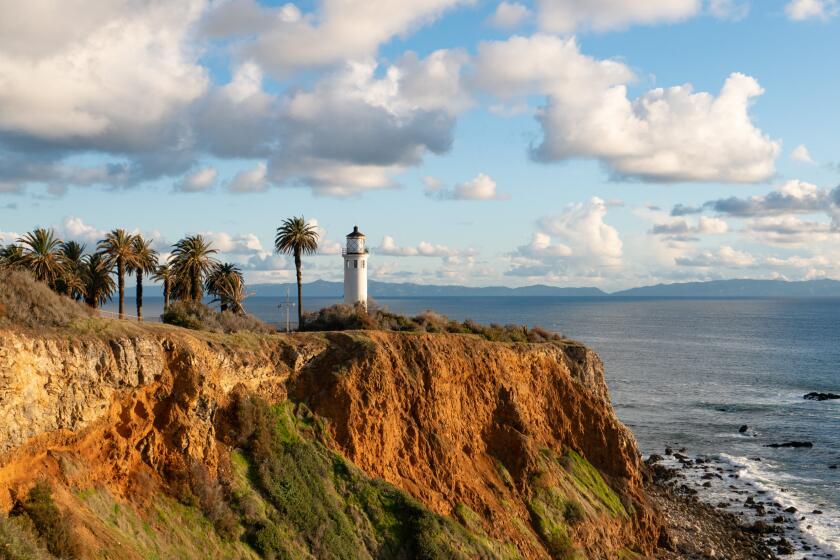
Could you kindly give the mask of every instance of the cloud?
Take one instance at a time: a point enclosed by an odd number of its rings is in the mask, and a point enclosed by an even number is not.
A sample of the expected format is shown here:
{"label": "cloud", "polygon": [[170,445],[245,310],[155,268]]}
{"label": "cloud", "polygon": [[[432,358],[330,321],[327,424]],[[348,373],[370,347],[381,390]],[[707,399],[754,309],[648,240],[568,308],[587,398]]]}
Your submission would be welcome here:
{"label": "cloud", "polygon": [[830,223],[803,220],[795,216],[787,215],[767,216],[750,220],[747,226],[747,232],[753,234],[765,243],[789,245],[812,244],[823,242],[831,238],[839,238],[840,234]]}
{"label": "cloud", "polygon": [[732,21],[739,21],[747,17],[751,8],[750,0],[710,0],[709,5],[709,11],[715,18]]}
{"label": "cloud", "polygon": [[94,0],[91,4],[74,0],[58,3],[41,0],[0,6],[0,47],[0,130],[55,146],[96,149],[107,151],[134,151],[153,148],[169,134],[173,119],[181,109],[201,96],[209,84],[206,70],[196,62],[195,53],[187,47],[190,29],[201,13],[203,2],[196,0],[180,2],[139,2]]}
{"label": "cloud", "polygon": [[265,162],[258,162],[255,167],[239,171],[228,184],[228,190],[235,193],[250,193],[263,192],[268,189],[267,172],[267,166]]}
{"label": "cloud", "polygon": [[825,21],[837,15],[838,11],[838,4],[836,0],[792,0],[785,5],[785,13],[790,20],[797,21],[802,21],[812,19],[819,19]]}
{"label": "cloud", "polygon": [[262,6],[254,0],[233,0],[221,3],[204,19],[203,28],[209,36],[220,38],[240,38],[245,42],[241,47],[244,56],[254,60],[279,77],[298,69],[327,66],[349,59],[361,59],[373,56],[377,53],[379,46],[397,35],[403,35],[438,18],[449,9],[468,3],[466,0],[403,0],[399,2],[388,0],[370,0],[362,2],[341,0],[322,0],[316,13],[303,13],[291,3],[274,9]]}
{"label": "cloud", "polygon": [[640,0],[537,0],[539,26],[545,31],[568,34],[581,30],[608,31],[625,28],[635,24],[671,23],[685,20],[697,14],[701,8],[701,0],[658,0],[654,1]]}
{"label": "cloud", "polygon": [[738,268],[750,266],[756,263],[756,259],[751,254],[741,251],[736,250],[729,246],[723,246],[716,250],[707,250],[692,255],[675,258],[676,264],[689,267],[707,267]]}
{"label": "cloud", "polygon": [[472,254],[472,251],[461,252],[444,245],[438,245],[422,241],[415,247],[407,247],[399,246],[392,236],[385,235],[380,245],[373,250],[375,254],[382,255],[404,257],[455,257],[464,254]]}
{"label": "cloud", "polygon": [[215,184],[219,172],[213,166],[198,169],[187,175],[175,184],[174,190],[182,192],[204,192],[212,188]]}
{"label": "cloud", "polygon": [[831,202],[831,194],[828,190],[820,188],[813,184],[797,180],[789,180],[776,190],[764,195],[742,198],[732,197],[705,202],[704,207],[719,213],[739,217],[746,217],[779,215],[793,213],[812,213],[826,210]]}
{"label": "cloud", "polygon": [[439,179],[432,176],[425,176],[420,180],[424,185],[424,191],[428,196],[439,191],[444,187],[443,182]]}
{"label": "cloud", "polygon": [[687,220],[683,219],[675,220],[667,223],[657,224],[651,229],[650,233],[657,235],[663,235],[685,240],[690,236],[701,235],[721,235],[727,233],[729,230],[728,224],[723,220],[718,218],[700,216],[696,224],[692,225]]}
{"label": "cloud", "polygon": [[418,164],[426,153],[443,154],[451,148],[455,113],[466,105],[466,96],[461,93],[460,68],[466,59],[464,53],[453,51],[438,51],[421,60],[409,52],[396,64],[383,69],[373,61],[351,62],[322,79],[311,90],[297,90],[284,101],[280,135],[283,148],[269,160],[269,179],[276,183],[310,186],[316,194],[332,196],[352,196],[365,191],[396,186],[392,176],[410,166]]}
{"label": "cloud", "polygon": [[698,207],[685,205],[678,202],[672,209],[670,215],[673,216],[682,216],[686,215],[702,213],[703,209],[703,206]]}
{"label": "cloud", "polygon": [[718,95],[694,91],[691,85],[652,89],[632,101],[627,95],[627,84],[635,78],[633,72],[624,64],[609,60],[598,60],[581,54],[574,38],[566,39],[545,35],[513,37],[505,41],[480,43],[476,60],[475,82],[477,86],[503,98],[539,93],[547,95],[545,105],[538,110],[537,117],[543,132],[542,142],[531,150],[535,160],[549,162],[580,158],[595,158],[604,163],[616,177],[655,182],[716,181],[749,183],[767,180],[775,171],[774,162],[781,145],[754,126],[750,119],[749,105],[763,90],[754,78],[738,73],[730,75]]}
{"label": "cloud", "polygon": [[104,238],[107,232],[84,222],[81,217],[71,216],[67,216],[57,231],[62,238],[66,240],[75,240],[89,245],[92,249],[98,241]]}
{"label": "cloud", "polygon": [[504,200],[509,198],[508,195],[497,192],[497,184],[492,178],[483,173],[479,173],[477,176],[470,180],[456,185],[450,189],[443,188],[439,181],[433,178],[429,178],[426,187],[426,191],[427,195],[441,200]]}
{"label": "cloud", "polygon": [[513,2],[503,1],[498,4],[496,9],[488,21],[491,26],[502,29],[514,28],[520,25],[532,17],[532,11],[526,6],[518,2]]}
{"label": "cloud", "polygon": [[814,164],[815,162],[812,158],[806,146],[802,144],[800,144],[791,152],[790,156],[792,160],[802,163],[810,164]]}
{"label": "cloud", "polygon": [[4,245],[17,243],[17,239],[21,238],[21,234],[14,232],[8,232],[0,231],[0,246]]}
{"label": "cloud", "polygon": [[212,245],[217,250],[221,253],[232,255],[264,255],[268,254],[263,247],[258,237],[254,233],[242,234],[231,234],[224,232],[214,232],[202,232],[202,234]]}
{"label": "cloud", "polygon": [[287,269],[288,265],[287,259],[282,255],[266,253],[259,254],[255,254],[249,257],[244,266],[247,270],[264,271],[277,271]]}
{"label": "cloud", "polygon": [[230,82],[212,89],[194,108],[194,131],[197,147],[219,157],[238,158],[249,158],[266,157],[275,146],[278,134],[278,122],[281,117],[279,99],[264,90],[262,68],[250,61],[241,64],[236,68]]}
{"label": "cloud", "polygon": [[599,270],[618,267],[621,263],[623,245],[617,230],[604,222],[608,207],[602,199],[594,197],[588,201],[570,205],[559,215],[545,217],[538,220],[531,242],[516,249],[511,256],[511,268],[506,274],[516,276],[540,276],[548,274],[567,274],[571,273],[589,275]]}

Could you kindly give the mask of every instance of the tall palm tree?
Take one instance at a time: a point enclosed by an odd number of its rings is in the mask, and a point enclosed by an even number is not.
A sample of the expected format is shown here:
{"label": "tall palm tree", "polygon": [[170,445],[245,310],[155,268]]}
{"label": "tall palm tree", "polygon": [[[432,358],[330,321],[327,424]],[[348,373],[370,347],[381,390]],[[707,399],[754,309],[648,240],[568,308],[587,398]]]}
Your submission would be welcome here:
{"label": "tall palm tree", "polygon": [[78,301],[84,297],[84,281],[82,277],[82,267],[84,262],[85,250],[86,246],[75,241],[69,241],[62,243],[60,249],[60,258],[64,266],[64,271],[58,283],[58,291]]}
{"label": "tall palm tree", "polygon": [[134,255],[134,235],[128,233],[123,229],[114,229],[106,235],[104,239],[100,240],[97,246],[98,252],[102,254],[111,264],[116,264],[117,268],[118,286],[119,316],[120,320],[124,318],[124,299],[125,279],[126,269],[132,265]]}
{"label": "tall palm tree", "polygon": [[302,215],[301,217],[294,217],[284,220],[283,224],[277,230],[275,241],[275,252],[293,255],[296,271],[298,299],[298,330],[304,330],[303,318],[302,291],[301,256],[305,254],[313,254],[317,251],[319,235],[314,225],[307,224]]}
{"label": "tall palm tree", "polygon": [[64,266],[60,256],[61,241],[52,229],[38,228],[17,240],[23,247],[23,255],[22,264],[33,273],[37,279],[46,283],[54,289],[64,270]]}
{"label": "tall palm tree", "polygon": [[115,288],[114,280],[112,275],[113,269],[113,262],[101,253],[94,253],[86,256],[82,268],[82,276],[85,286],[85,292],[84,301],[93,308],[97,308],[111,299]]}
{"label": "tall palm tree", "polygon": [[229,263],[221,263],[216,265],[207,277],[205,284],[206,291],[214,296],[220,303],[220,308],[222,312],[226,311],[230,309],[235,313],[240,313],[244,311],[242,304],[244,297],[244,278],[240,269],[237,265]]}
{"label": "tall palm tree", "polygon": [[14,243],[0,247],[0,269],[5,269],[23,266],[24,253],[22,246]]}
{"label": "tall palm tree", "polygon": [[181,298],[190,299],[196,302],[200,302],[203,295],[203,281],[211,271],[218,261],[212,256],[218,252],[213,247],[202,235],[192,235],[180,240],[174,245],[171,260],[172,269],[176,277],[175,287]]}
{"label": "tall palm tree", "polygon": [[170,301],[171,290],[174,277],[170,263],[163,263],[158,266],[152,275],[152,279],[157,282],[161,282],[163,286],[164,308],[164,312],[168,309]]}
{"label": "tall palm tree", "polygon": [[152,240],[144,240],[139,234],[134,237],[133,244],[133,258],[130,263],[128,271],[136,273],[136,301],[137,317],[138,321],[142,321],[143,278],[147,274],[152,274],[157,270],[158,262],[158,252],[151,247]]}

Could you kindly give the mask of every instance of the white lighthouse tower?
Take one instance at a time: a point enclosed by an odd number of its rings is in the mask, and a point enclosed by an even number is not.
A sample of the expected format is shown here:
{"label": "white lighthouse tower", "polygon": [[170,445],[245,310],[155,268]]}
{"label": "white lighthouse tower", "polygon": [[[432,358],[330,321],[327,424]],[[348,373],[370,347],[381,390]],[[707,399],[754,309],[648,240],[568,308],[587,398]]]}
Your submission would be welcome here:
{"label": "white lighthouse tower", "polygon": [[354,226],[353,231],[346,236],[346,248],[342,249],[342,255],[344,259],[344,303],[351,305],[359,303],[367,307],[367,263],[369,252],[365,246],[365,235],[359,231],[358,226]]}

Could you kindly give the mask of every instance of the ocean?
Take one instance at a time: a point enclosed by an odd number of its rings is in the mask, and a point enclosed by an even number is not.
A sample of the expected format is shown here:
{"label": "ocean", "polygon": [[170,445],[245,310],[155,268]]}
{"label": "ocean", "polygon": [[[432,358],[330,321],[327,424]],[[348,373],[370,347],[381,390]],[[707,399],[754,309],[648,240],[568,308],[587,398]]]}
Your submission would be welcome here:
{"label": "ocean", "polygon": [[[663,454],[666,446],[707,460],[725,475],[703,488],[700,469],[690,482],[705,500],[715,504],[728,498],[733,502],[731,510],[745,515],[751,512],[740,507],[746,492],[755,492],[784,507],[794,506],[798,512],[787,516],[788,536],[799,547],[795,558],[823,558],[840,555],[840,468],[828,468],[840,464],[840,400],[817,402],[802,399],[810,391],[840,393],[840,299],[690,299],[514,297],[469,297],[461,298],[414,298],[378,300],[378,304],[401,314],[416,314],[429,309],[459,320],[470,318],[482,323],[538,325],[588,344],[602,357],[613,404],[621,420],[633,430],[643,454]],[[249,312],[276,324],[284,320],[273,298],[253,298],[246,301]],[[160,298],[148,298],[144,315],[155,318],[161,311]],[[814,447],[799,449],[765,447],[790,441],[811,441]],[[313,311],[336,300],[304,299],[304,307]],[[133,300],[127,301],[127,311],[133,312]],[[742,425],[748,426],[746,433],[738,433]]]}

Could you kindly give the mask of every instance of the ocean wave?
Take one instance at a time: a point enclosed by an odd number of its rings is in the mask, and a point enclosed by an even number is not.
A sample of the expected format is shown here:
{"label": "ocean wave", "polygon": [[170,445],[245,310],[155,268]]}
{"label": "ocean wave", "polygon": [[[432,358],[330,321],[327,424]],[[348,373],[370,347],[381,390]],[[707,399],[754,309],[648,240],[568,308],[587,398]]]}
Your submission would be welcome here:
{"label": "ocean wave", "polygon": [[[800,559],[825,557],[829,554],[840,555],[840,509],[829,505],[818,498],[809,496],[802,487],[817,481],[784,471],[770,461],[721,453],[710,456],[699,456],[701,463],[695,462],[691,465],[684,465],[673,457],[665,457],[665,464],[678,470],[688,486],[697,491],[699,498],[708,503],[720,506],[726,504],[726,510],[739,516],[748,523],[778,516],[783,518],[787,537],[794,545],[797,551],[793,558]],[[752,497],[755,502],[765,506],[768,511],[767,515],[758,515],[755,508],[745,503],[748,497]],[[789,507],[795,508],[795,513],[784,512]]]}

